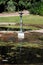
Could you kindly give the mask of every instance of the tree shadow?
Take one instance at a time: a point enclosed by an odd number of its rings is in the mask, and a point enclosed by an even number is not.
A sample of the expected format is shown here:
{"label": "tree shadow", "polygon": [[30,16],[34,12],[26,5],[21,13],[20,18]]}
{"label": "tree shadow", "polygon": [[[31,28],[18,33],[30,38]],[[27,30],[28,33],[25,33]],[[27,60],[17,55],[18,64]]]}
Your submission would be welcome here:
{"label": "tree shadow", "polygon": [[4,4],[0,4],[0,12],[1,14],[4,10],[5,9],[5,5]]}

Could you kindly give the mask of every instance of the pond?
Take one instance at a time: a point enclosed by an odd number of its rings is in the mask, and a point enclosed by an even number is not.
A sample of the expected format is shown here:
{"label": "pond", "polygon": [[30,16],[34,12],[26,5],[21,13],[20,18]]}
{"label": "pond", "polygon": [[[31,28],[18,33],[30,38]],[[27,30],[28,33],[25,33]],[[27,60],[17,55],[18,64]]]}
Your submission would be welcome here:
{"label": "pond", "polygon": [[36,64],[43,63],[43,33],[39,33],[35,32],[36,33],[32,32],[34,33],[27,32],[29,33],[24,32],[24,39],[22,40],[18,39],[17,35],[18,37],[17,33],[8,33],[10,34],[7,33],[2,35],[2,37],[0,37],[0,41],[1,39],[0,44],[0,64]]}
{"label": "pond", "polygon": [[24,45],[20,44],[17,44],[17,42],[15,46],[14,44],[10,46],[0,46],[0,64],[34,64],[43,63],[43,48],[33,47],[32,46],[30,47],[29,45],[27,46],[23,44]]}

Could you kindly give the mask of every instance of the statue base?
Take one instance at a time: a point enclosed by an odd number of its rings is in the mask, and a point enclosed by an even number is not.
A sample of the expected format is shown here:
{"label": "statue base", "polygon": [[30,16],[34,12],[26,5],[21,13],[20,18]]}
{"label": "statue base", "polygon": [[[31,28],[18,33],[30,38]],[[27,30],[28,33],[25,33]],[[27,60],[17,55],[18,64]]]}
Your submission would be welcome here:
{"label": "statue base", "polygon": [[24,33],[23,32],[19,32],[18,35],[18,39],[24,39]]}

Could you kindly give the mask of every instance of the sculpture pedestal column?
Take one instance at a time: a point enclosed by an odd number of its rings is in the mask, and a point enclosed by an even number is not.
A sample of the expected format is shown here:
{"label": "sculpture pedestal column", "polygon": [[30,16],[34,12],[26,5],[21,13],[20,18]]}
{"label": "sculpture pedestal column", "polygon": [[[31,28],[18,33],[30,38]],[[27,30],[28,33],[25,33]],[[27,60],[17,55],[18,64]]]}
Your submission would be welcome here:
{"label": "sculpture pedestal column", "polygon": [[24,39],[24,32],[19,32],[18,35],[18,39]]}

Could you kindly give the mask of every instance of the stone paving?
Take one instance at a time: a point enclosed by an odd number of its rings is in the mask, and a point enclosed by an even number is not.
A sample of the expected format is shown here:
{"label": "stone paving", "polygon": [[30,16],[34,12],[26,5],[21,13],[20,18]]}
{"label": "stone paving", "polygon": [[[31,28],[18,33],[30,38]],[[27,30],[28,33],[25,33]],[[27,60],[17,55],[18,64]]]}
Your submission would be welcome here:
{"label": "stone paving", "polygon": [[36,32],[43,33],[43,29],[39,29],[41,30],[33,30],[29,32]]}

